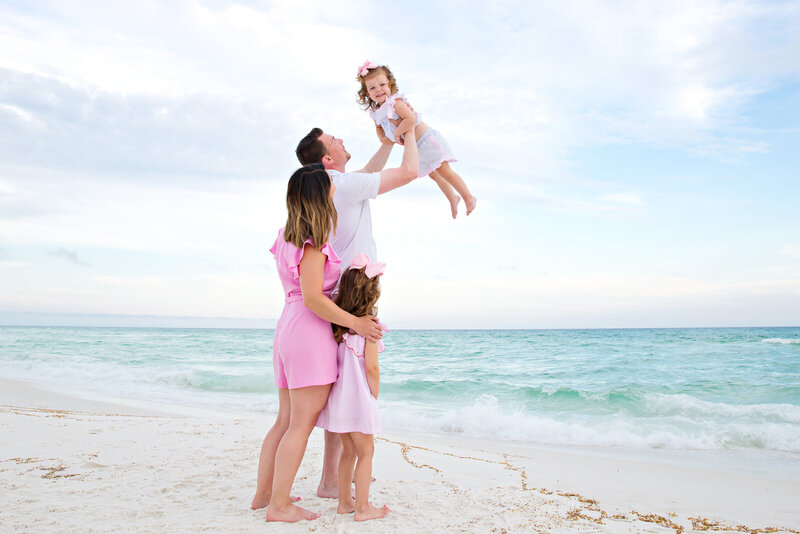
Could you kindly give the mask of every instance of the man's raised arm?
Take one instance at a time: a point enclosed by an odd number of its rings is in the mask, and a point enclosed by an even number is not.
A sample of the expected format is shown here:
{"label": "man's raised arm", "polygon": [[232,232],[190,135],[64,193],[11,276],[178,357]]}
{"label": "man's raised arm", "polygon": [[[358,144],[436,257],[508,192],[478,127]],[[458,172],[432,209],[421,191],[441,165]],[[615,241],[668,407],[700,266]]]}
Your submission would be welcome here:
{"label": "man's raised arm", "polygon": [[404,149],[403,158],[400,167],[381,171],[381,179],[378,193],[379,195],[407,184],[417,178],[419,164],[418,159],[418,151],[416,143],[416,136],[413,128],[404,135]]}
{"label": "man's raised arm", "polygon": [[365,166],[366,167],[356,172],[363,173],[369,173],[382,171],[386,164],[393,148],[394,142],[386,137],[382,127],[376,123],[376,133],[381,143],[379,150],[377,151]]}

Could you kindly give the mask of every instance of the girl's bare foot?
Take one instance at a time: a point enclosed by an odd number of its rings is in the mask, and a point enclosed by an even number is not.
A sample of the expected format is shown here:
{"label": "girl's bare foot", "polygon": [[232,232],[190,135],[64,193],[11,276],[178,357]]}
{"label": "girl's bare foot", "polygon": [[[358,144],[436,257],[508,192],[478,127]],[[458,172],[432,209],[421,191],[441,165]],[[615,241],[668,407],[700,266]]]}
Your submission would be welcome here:
{"label": "girl's bare foot", "polygon": [[349,503],[345,503],[343,504],[340,500],[337,510],[337,514],[349,514],[355,512],[355,502],[352,498]]}
{"label": "girl's bare foot", "polygon": [[297,522],[303,520],[313,520],[318,519],[319,515],[310,511],[289,503],[284,509],[276,510],[271,507],[268,508],[266,514],[266,520],[269,522],[273,521],[288,522]]}
{"label": "girl's bare foot", "polygon": [[467,209],[465,214],[469,215],[475,209],[477,202],[477,198],[473,196],[469,197],[471,198],[465,200],[465,204]]}
{"label": "girl's bare foot", "polygon": [[450,204],[452,218],[456,219],[458,212],[458,205],[461,201],[461,197],[457,195],[453,195],[452,197],[447,197]]}
{"label": "girl's bare foot", "polygon": [[[263,497],[255,496],[253,500],[251,505],[251,509],[254,510],[265,508],[269,503],[270,497]],[[300,497],[290,497],[290,502],[296,502],[300,500]]]}
{"label": "girl's bare foot", "polygon": [[379,508],[375,507],[370,503],[368,507],[365,510],[361,511],[356,510],[354,516],[354,521],[364,521],[368,520],[381,518],[387,515],[389,511],[389,507],[385,505]]}

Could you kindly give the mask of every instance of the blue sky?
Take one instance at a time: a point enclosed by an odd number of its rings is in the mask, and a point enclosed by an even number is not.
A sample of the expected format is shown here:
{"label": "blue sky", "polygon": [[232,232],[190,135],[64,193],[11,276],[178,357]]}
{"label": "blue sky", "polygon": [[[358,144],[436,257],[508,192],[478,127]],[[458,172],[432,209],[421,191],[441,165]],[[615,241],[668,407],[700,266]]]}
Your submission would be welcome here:
{"label": "blue sky", "polygon": [[[378,147],[369,119],[355,102],[355,70],[366,58],[392,67],[400,87],[429,124],[444,133],[460,159],[455,167],[480,200],[474,215],[450,220],[447,202],[428,178],[372,201],[380,258],[388,263],[380,314],[395,327],[490,328],[542,328],[800,325],[800,155],[800,2],[502,2],[465,8],[458,2],[409,2],[382,27],[376,23],[380,5],[363,2],[203,2],[189,1],[116,3],[0,2],[0,317],[6,323],[63,313],[231,318],[268,319],[279,316],[283,297],[268,248],[285,219],[285,182],[297,164],[292,149],[313,125],[344,139],[356,170]],[[399,148],[389,163],[399,163]]]}

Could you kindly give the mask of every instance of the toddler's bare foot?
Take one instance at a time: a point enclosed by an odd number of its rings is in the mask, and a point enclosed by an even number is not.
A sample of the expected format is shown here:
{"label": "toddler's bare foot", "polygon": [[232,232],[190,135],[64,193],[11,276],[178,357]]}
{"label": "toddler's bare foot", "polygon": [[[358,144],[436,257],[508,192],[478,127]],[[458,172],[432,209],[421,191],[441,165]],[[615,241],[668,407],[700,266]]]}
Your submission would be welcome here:
{"label": "toddler's bare foot", "polygon": [[469,197],[471,198],[465,200],[465,204],[467,209],[466,212],[467,215],[470,215],[473,210],[475,209],[477,202],[477,198],[473,196]]}
{"label": "toddler's bare foot", "polygon": [[273,521],[286,522],[297,522],[303,520],[313,520],[318,519],[319,515],[310,511],[289,503],[285,508],[278,510],[268,507],[266,514],[266,520],[269,522]]}
{"label": "toddler's bare foot", "polygon": [[370,503],[366,509],[362,511],[356,510],[354,516],[354,521],[364,521],[368,520],[381,518],[387,515],[389,511],[389,507],[385,505],[379,508],[375,507]]}
{"label": "toddler's bare foot", "polygon": [[[254,497],[251,505],[251,509],[254,510],[260,509],[266,507],[269,503],[270,497],[259,497],[258,495]],[[290,497],[290,502],[296,502],[300,500],[300,497]]]}
{"label": "toddler's bare foot", "polygon": [[453,197],[447,197],[450,204],[451,210],[451,214],[454,219],[457,217],[458,211],[458,205],[461,201],[461,197],[457,195],[453,195]]}

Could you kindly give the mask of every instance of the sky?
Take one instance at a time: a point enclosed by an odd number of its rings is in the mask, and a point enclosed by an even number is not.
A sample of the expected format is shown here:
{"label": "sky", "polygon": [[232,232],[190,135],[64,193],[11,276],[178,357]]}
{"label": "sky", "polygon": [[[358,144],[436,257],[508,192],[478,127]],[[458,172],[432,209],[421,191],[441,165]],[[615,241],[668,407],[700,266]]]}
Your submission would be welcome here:
{"label": "sky", "polygon": [[[800,325],[800,2],[705,1],[505,2],[410,1],[388,11],[384,3],[303,1],[35,2],[0,0],[0,322],[7,324],[93,323],[150,317],[222,325],[271,326],[282,310],[283,295],[269,248],[285,219],[286,181],[298,164],[293,153],[298,141],[315,125],[343,140],[352,157],[347,170],[359,170],[379,147],[373,126],[356,101],[356,68],[368,59],[391,67],[399,86],[427,124],[443,133],[459,159],[453,166],[479,199],[474,214],[451,220],[447,201],[428,177],[371,201],[379,259],[388,263],[379,308],[382,319],[394,328],[608,328]],[[389,167],[399,165],[401,148],[394,148]]]}

